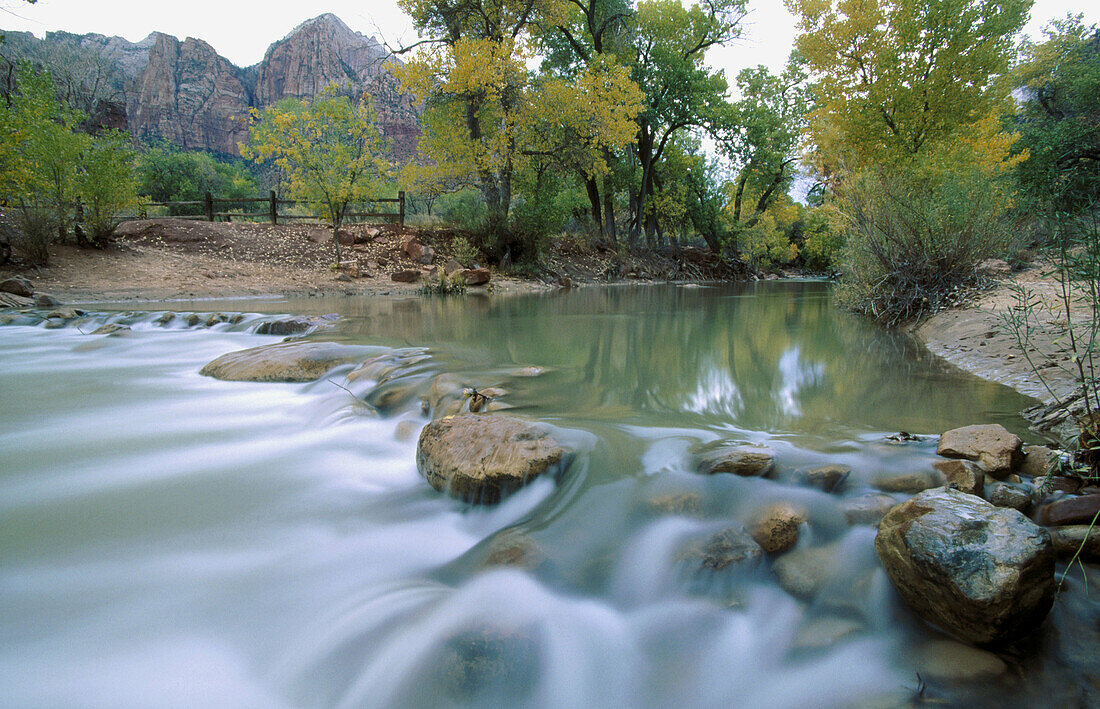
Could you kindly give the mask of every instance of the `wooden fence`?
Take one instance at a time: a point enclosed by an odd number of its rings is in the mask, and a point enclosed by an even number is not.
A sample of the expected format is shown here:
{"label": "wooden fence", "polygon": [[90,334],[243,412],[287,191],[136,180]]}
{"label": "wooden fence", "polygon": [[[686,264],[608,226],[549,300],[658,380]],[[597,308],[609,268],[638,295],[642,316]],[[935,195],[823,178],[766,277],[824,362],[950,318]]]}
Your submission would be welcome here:
{"label": "wooden fence", "polygon": [[[148,207],[158,207],[170,210],[182,208],[192,209],[202,207],[202,214],[170,215],[171,218],[213,221],[217,219],[263,219],[274,225],[281,221],[318,219],[316,215],[298,215],[279,212],[281,207],[305,205],[305,202],[279,198],[273,190],[267,197],[249,198],[214,198],[210,193],[206,193],[202,201],[149,202],[135,218],[148,218]],[[403,227],[405,220],[405,191],[400,191],[397,198],[378,199],[354,204],[357,208],[364,205],[397,204],[397,212],[382,212],[350,211],[344,214],[344,219],[387,219]],[[252,205],[262,205],[258,211],[243,211]],[[229,211],[236,208],[242,211]]]}

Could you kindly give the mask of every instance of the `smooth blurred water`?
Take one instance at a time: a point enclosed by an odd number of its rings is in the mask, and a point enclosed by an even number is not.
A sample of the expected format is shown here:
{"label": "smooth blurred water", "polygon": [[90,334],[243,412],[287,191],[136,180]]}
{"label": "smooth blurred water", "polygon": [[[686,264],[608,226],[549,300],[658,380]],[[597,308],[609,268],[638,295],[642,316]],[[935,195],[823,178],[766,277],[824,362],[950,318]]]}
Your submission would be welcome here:
{"label": "smooth blurred water", "polygon": [[[899,431],[930,435],[958,425],[994,421],[1025,434],[1018,411],[1030,402],[1009,389],[952,370],[904,338],[884,333],[833,309],[825,283],[789,282],[718,288],[596,288],[531,296],[446,299],[393,298],[179,303],[182,312],[248,312],[239,322],[201,326],[105,305],[57,330],[30,318],[0,329],[0,705],[16,707],[328,707],[332,706],[747,707],[889,706],[913,696],[915,650],[937,635],[901,611],[873,551],[874,528],[847,526],[839,506],[881,473],[927,469],[934,456],[933,440],[893,446],[884,437]],[[426,421],[419,400],[441,372],[475,387],[502,386],[516,415],[552,424],[578,455],[560,480],[539,480],[495,508],[472,508],[433,491],[415,470],[415,434]],[[386,383],[345,379],[351,364],[310,385],[220,382],[197,374],[213,357],[282,339],[252,334],[263,313],[340,314],[337,323],[308,337],[391,348],[397,373]],[[798,503],[810,513],[798,547],[831,559],[812,598],[793,596],[778,585],[770,558],[754,571],[710,570],[685,550],[778,499]],[[779,453],[774,480],[696,474],[691,452],[719,438],[767,443]],[[1024,695],[1018,681],[936,686],[934,691],[981,706],[1032,702],[1074,665],[1049,648],[1021,660],[1041,676]],[[846,463],[854,472],[841,496],[795,485],[795,471],[825,463]],[[491,555],[510,545],[521,550],[521,565],[486,565]],[[132,330],[107,336],[87,334],[106,322],[129,324]],[[393,394],[380,414],[361,402],[385,390]]]}

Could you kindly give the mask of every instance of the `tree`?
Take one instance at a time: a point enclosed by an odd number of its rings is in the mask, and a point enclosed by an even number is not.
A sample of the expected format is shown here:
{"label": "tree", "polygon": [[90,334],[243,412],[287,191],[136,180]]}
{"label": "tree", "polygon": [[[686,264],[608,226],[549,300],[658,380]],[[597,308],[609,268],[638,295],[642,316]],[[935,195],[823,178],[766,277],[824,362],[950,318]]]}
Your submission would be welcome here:
{"label": "tree", "polygon": [[93,244],[102,247],[119,224],[121,216],[137,206],[137,187],[134,169],[135,152],[132,147],[128,134],[120,131],[105,131],[92,139],[80,158],[80,169],[77,179],[77,193],[83,205],[85,222],[90,229]]}
{"label": "tree", "polygon": [[629,144],[634,132],[633,120],[640,108],[640,96],[625,68],[610,60],[592,64],[572,77],[532,76],[525,67],[531,56],[531,31],[537,26],[553,26],[566,21],[567,0],[489,0],[485,2],[402,0],[402,5],[425,36],[417,54],[398,72],[404,86],[426,104],[421,150],[430,166],[420,172],[433,171],[437,182],[479,188],[487,209],[488,252],[498,259],[526,248],[508,229],[518,172],[552,162],[558,169],[575,169],[595,178],[606,170],[603,152]]}
{"label": "tree", "polygon": [[[169,144],[158,144],[145,149],[137,156],[136,166],[138,193],[147,196],[154,202],[201,201],[206,193],[229,199],[254,197],[259,190],[256,181],[246,168],[246,163],[236,160],[218,159],[206,152],[181,150]],[[199,214],[199,208],[173,207],[173,214]]]}
{"label": "tree", "polygon": [[818,167],[825,175],[880,164],[912,164],[915,158],[937,153],[950,155],[956,146],[966,146],[969,157],[993,169],[1003,169],[1013,138],[1002,131],[998,118],[1009,102],[1008,92],[995,79],[1006,71],[1013,53],[1013,38],[1026,21],[1033,0],[786,0],[789,8],[799,16],[798,48],[815,77],[815,108],[810,115],[810,137],[815,146]]}
{"label": "tree", "polygon": [[1026,90],[1027,98],[1020,105],[1015,126],[1022,136],[1015,149],[1028,157],[1018,167],[1019,181],[1026,195],[1039,206],[1055,211],[1077,213],[1100,205],[1100,28],[1084,25],[1080,16],[1070,16],[1052,23],[1046,30],[1047,41],[1038,44],[1024,43],[1020,65],[1016,69],[1015,82]]}
{"label": "tree", "polygon": [[341,260],[338,232],[350,205],[376,197],[382,179],[390,168],[382,156],[382,142],[376,127],[376,117],[367,94],[356,103],[337,93],[333,85],[307,103],[296,99],[286,99],[262,111],[253,110],[248,145],[241,145],[242,155],[257,162],[272,161],[284,174],[290,194],[296,198],[317,205],[325,217],[332,221],[333,241],[337,263]]}
{"label": "tree", "polygon": [[[735,228],[752,228],[770,206],[785,195],[795,174],[794,164],[797,158],[797,148],[805,122],[809,99],[805,73],[797,55],[793,55],[782,73],[774,76],[763,66],[741,70],[737,79],[738,90],[742,98],[733,105],[727,125],[719,133],[719,149],[733,164],[737,170],[736,184],[729,213],[731,225]],[[750,211],[743,209],[748,193],[758,196]]]}
{"label": "tree", "polygon": [[648,239],[652,242],[657,226],[657,217],[648,203],[656,190],[657,167],[669,143],[680,133],[694,129],[712,129],[728,108],[725,96],[728,86],[723,72],[710,70],[704,63],[706,51],[713,46],[721,45],[739,36],[741,20],[745,13],[745,0],[714,0],[685,8],[678,0],[651,0],[639,3],[634,26],[635,61],[633,65],[635,80],[645,93],[645,109],[640,117],[634,152],[640,174],[631,198],[633,215],[630,231],[630,243],[635,245],[644,228]]}

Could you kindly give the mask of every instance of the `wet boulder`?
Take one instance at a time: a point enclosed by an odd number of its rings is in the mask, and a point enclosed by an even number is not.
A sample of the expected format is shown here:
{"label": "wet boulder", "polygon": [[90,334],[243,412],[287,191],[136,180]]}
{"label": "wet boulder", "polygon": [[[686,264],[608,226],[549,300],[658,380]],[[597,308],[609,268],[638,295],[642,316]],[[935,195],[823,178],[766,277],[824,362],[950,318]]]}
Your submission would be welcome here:
{"label": "wet boulder", "polygon": [[871,481],[871,485],[880,491],[894,493],[915,494],[924,490],[943,485],[946,481],[943,474],[936,470],[905,473],[884,473],[874,476]]}
{"label": "wet boulder", "polygon": [[358,347],[327,342],[305,342],[301,341],[262,346],[226,354],[210,362],[199,371],[201,375],[229,381],[278,382],[307,382],[316,380],[334,367],[359,361],[370,354],[378,352],[375,348]]}
{"label": "wet boulder", "polygon": [[506,416],[474,414],[459,414],[430,422],[422,429],[417,448],[417,468],[434,488],[464,501],[481,504],[493,504],[544,474],[558,472],[565,467],[566,449],[552,437],[548,427]]}
{"label": "wet boulder", "polygon": [[774,469],[775,461],[775,451],[767,446],[743,443],[734,444],[723,444],[706,449],[698,456],[698,468],[703,474],[729,473],[749,477],[769,475]]}
{"label": "wet boulder", "polygon": [[1039,521],[1045,525],[1060,525],[1091,524],[1100,512],[1100,494],[1091,494],[1082,496],[1064,497],[1044,505],[1039,511]]}
{"label": "wet boulder", "polygon": [[35,302],[34,299],[5,292],[0,292],[0,308],[21,308],[34,306]]}
{"label": "wet boulder", "polygon": [[1093,562],[1100,561],[1100,525],[1094,526],[1085,524],[1049,528],[1056,555],[1060,558],[1067,559],[1073,558],[1076,554],[1080,559]]}
{"label": "wet boulder", "polygon": [[963,492],[974,495],[982,496],[984,492],[985,473],[977,464],[970,461],[957,459],[935,462],[934,467],[945,477],[948,484]]}
{"label": "wet boulder", "polygon": [[874,546],[897,592],[919,616],[965,641],[977,645],[995,644],[1018,638],[1038,626],[1052,607],[1054,591],[1054,555],[1049,534],[1015,510],[999,508],[975,496],[945,487],[923,492],[892,509],[881,521]]}
{"label": "wet boulder", "polygon": [[765,506],[753,514],[748,525],[753,540],[768,553],[782,553],[794,547],[798,540],[800,526],[807,520],[805,511],[785,502],[780,502]]}
{"label": "wet boulder", "polygon": [[97,328],[90,333],[92,335],[109,335],[121,332],[126,332],[131,331],[131,327],[127,325],[115,323],[107,323]]}
{"label": "wet boulder", "polygon": [[975,461],[985,472],[999,479],[1008,475],[1023,459],[1021,439],[998,424],[968,426],[948,431],[942,435],[936,452],[943,457]]}
{"label": "wet boulder", "polygon": [[1023,448],[1023,457],[1019,472],[1023,475],[1037,478],[1047,475],[1055,465],[1059,456],[1058,452],[1048,447],[1039,445],[1031,445]]}
{"label": "wet boulder", "polygon": [[1024,512],[1031,505],[1031,494],[1017,486],[1006,483],[999,482],[991,486],[988,498],[990,502],[996,506],[1014,509]]}

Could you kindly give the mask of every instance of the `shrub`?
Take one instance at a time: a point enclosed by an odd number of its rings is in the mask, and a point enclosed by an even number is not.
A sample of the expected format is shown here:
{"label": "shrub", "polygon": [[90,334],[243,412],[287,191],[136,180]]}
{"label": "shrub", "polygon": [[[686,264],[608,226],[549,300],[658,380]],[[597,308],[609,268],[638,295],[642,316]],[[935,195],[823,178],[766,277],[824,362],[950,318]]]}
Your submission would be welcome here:
{"label": "shrub", "polygon": [[461,265],[467,268],[471,268],[475,266],[480,257],[480,252],[472,245],[468,239],[463,236],[455,236],[452,240],[451,245],[453,256]]}
{"label": "shrub", "polygon": [[19,255],[31,263],[37,265],[47,265],[49,260],[49,246],[53,242],[57,232],[56,214],[52,208],[36,205],[22,205],[9,213],[10,220],[5,230],[8,234],[8,239],[14,253]]}
{"label": "shrub", "polygon": [[846,223],[846,244],[842,253],[843,284],[839,291],[842,304],[892,326],[943,306],[953,292],[976,281],[978,263],[1002,252],[1006,244],[1005,212],[1009,202],[1000,184],[978,171],[948,169],[907,174],[868,171],[853,175],[837,189],[838,208]]}

